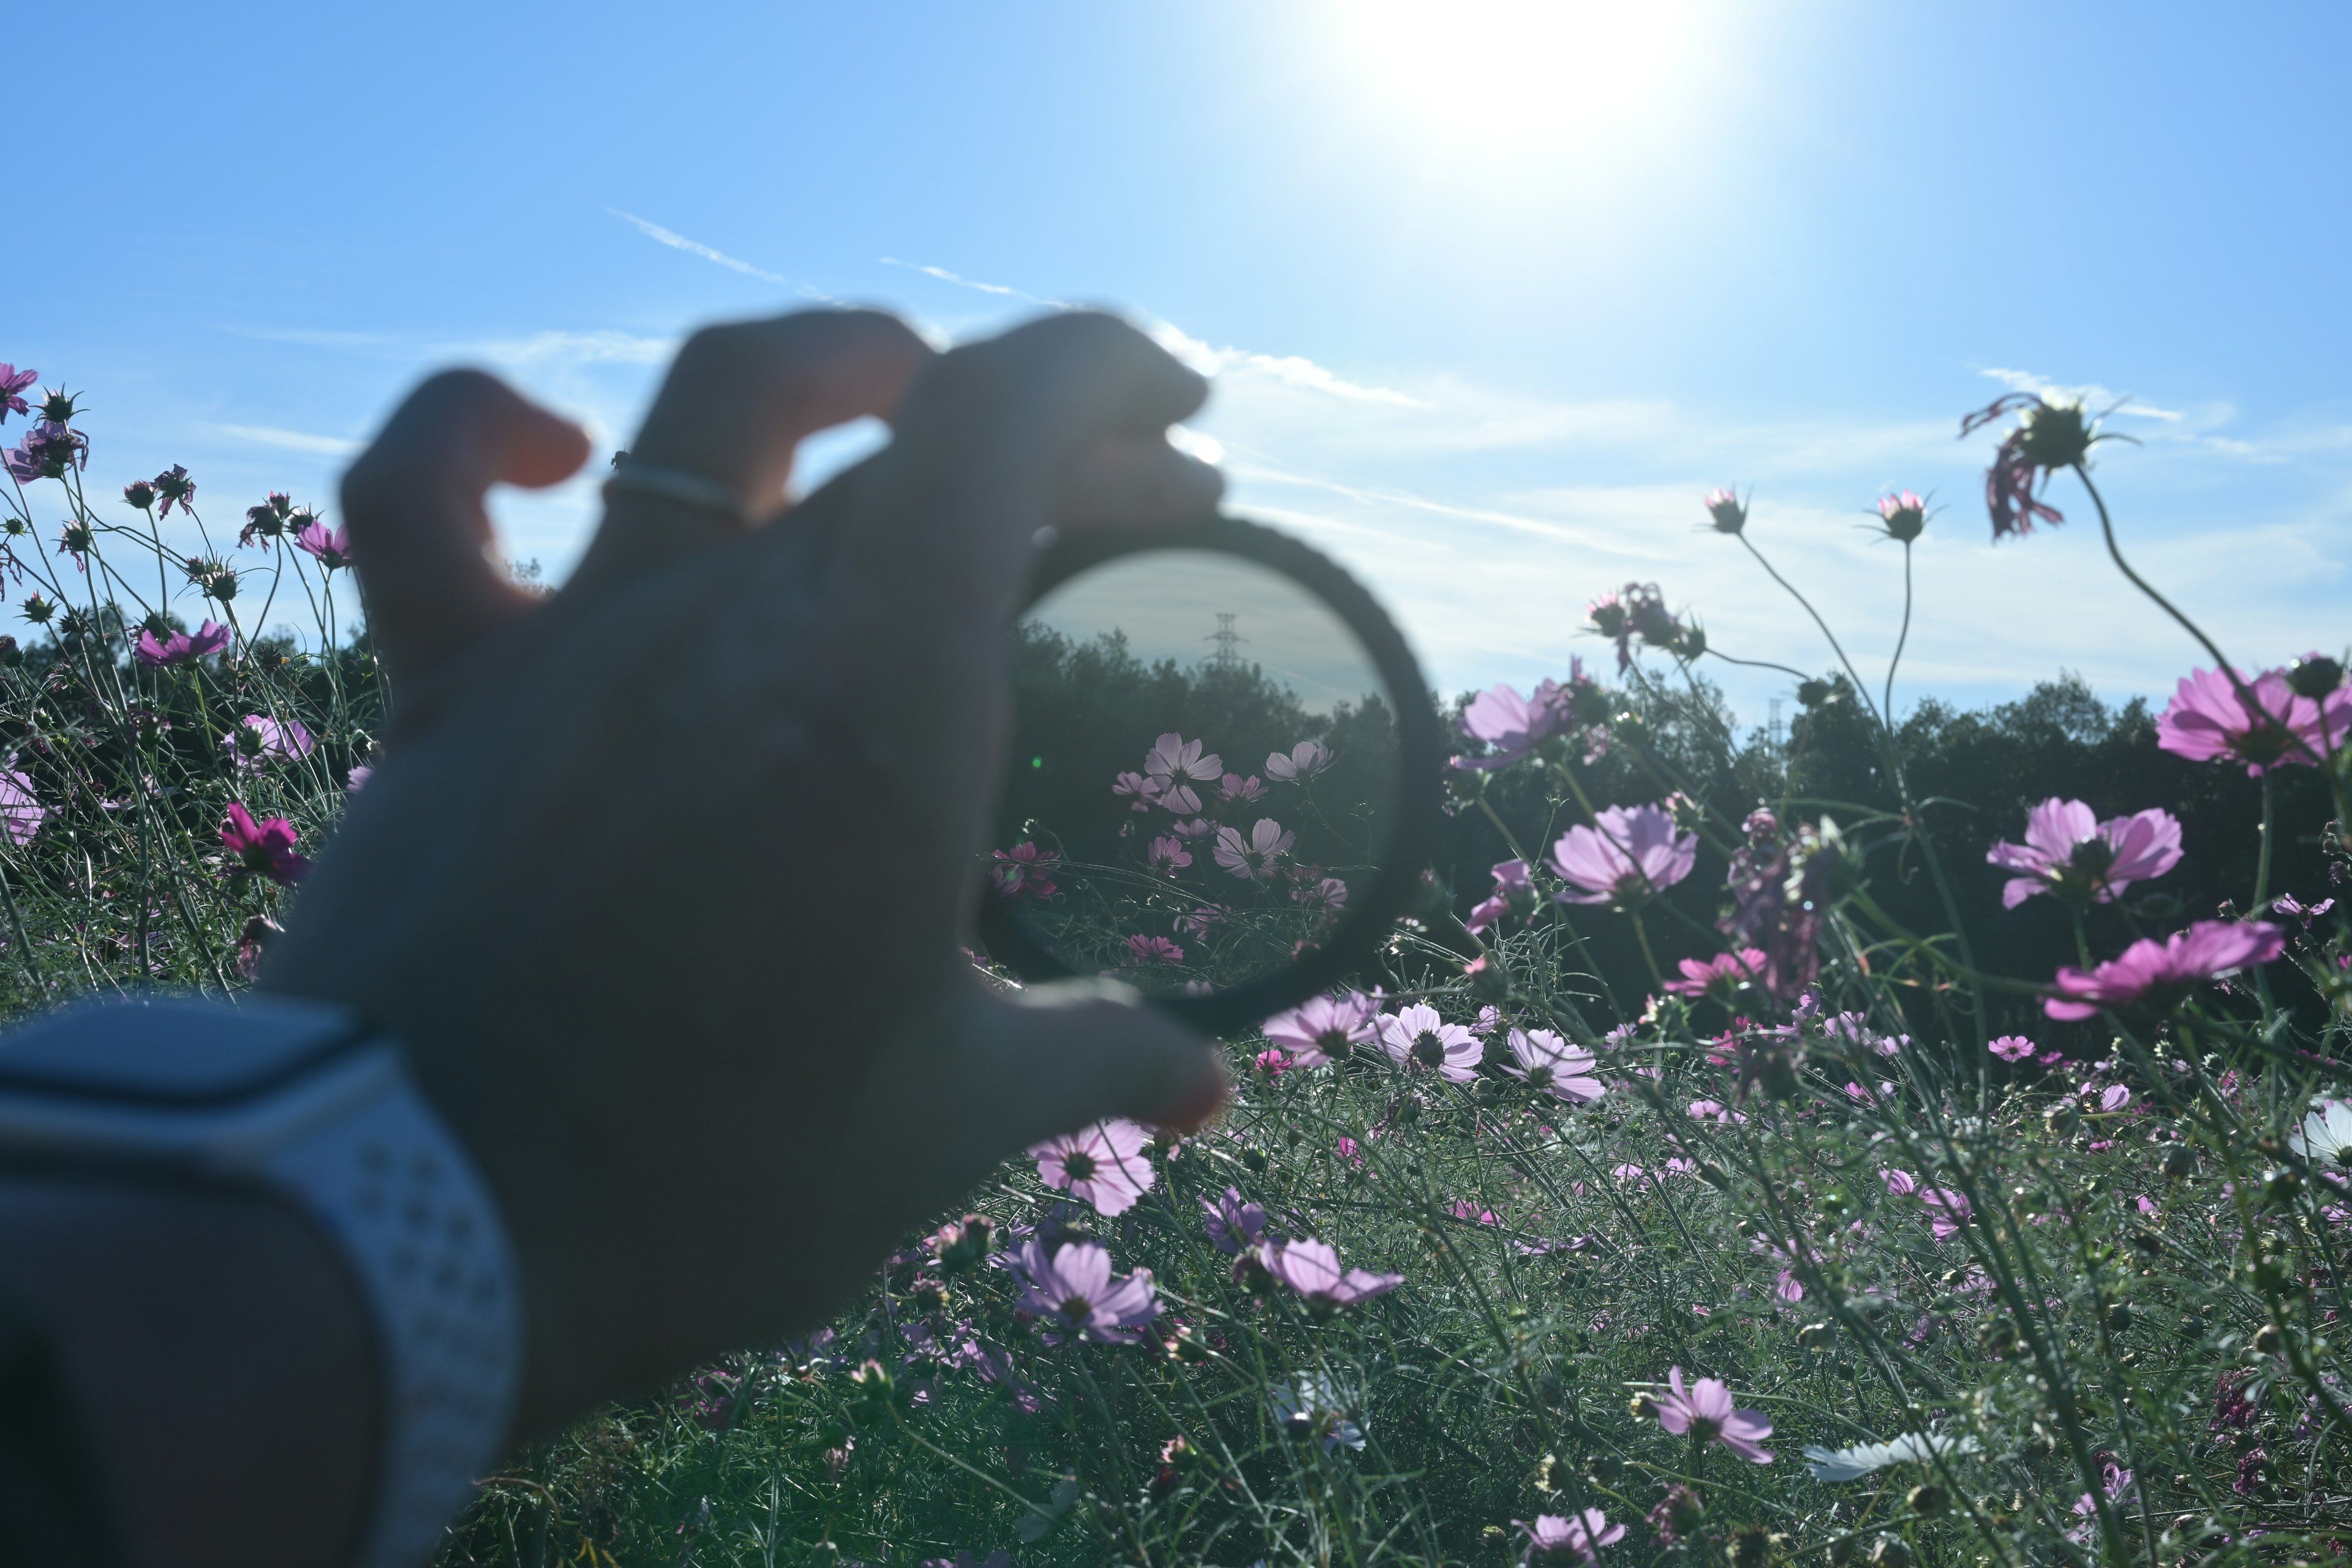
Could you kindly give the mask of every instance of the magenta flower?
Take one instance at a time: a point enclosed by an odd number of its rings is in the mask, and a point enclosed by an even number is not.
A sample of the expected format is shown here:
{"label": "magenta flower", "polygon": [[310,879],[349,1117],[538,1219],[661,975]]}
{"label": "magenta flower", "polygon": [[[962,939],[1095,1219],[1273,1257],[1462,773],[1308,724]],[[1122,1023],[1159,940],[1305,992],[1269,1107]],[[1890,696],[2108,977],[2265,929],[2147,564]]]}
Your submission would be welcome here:
{"label": "magenta flower", "polygon": [[1219,827],[1213,851],[1214,862],[1233,875],[1250,880],[1268,880],[1275,875],[1277,862],[1291,851],[1297,836],[1271,819],[1261,818],[1255,824],[1246,841],[1234,826]]}
{"label": "magenta flower", "polygon": [[2003,440],[1986,476],[1986,499],[1996,541],[2008,534],[2028,535],[2036,521],[2060,524],[2063,516],[2035,493],[2048,473],[2079,464],[2102,437],[2080,402],[2050,402],[2038,393],[2010,393],[1962,420],[1961,437],[2014,412],[2021,415],[2020,423]]}
{"label": "magenta flower", "polygon": [[143,631],[132,655],[140,663],[157,668],[190,661],[226,647],[232,639],[231,627],[205,619],[194,635],[174,632],[160,643],[151,631]]}
{"label": "magenta flower", "polygon": [[328,573],[352,564],[351,547],[347,529],[339,526],[331,528],[322,521],[315,519],[298,531],[297,543],[299,548],[318,560]]}
{"label": "magenta flower", "polygon": [[1232,1257],[1267,1241],[1267,1220],[1263,1205],[1244,1201],[1236,1187],[1229,1186],[1218,1200],[1213,1201],[1205,1197],[1199,1200],[1210,1241],[1223,1253]]}
{"label": "magenta flower", "polygon": [[1683,978],[1665,982],[1664,990],[1696,999],[1705,996],[1728,1008],[1736,1004],[1741,992],[1762,976],[1767,960],[1763,952],[1753,948],[1743,948],[1735,952],[1720,953],[1709,960],[1684,959],[1677,963]]}
{"label": "magenta flower", "polygon": [[1290,753],[1272,752],[1265,761],[1265,775],[1276,783],[1304,782],[1326,771],[1335,760],[1335,753],[1328,748],[1315,741],[1302,741],[1293,747]]}
{"label": "magenta flower", "polygon": [[29,414],[29,405],[21,394],[37,381],[37,372],[31,370],[19,371],[12,364],[0,361],[0,423],[5,423],[8,413]]}
{"label": "magenta flower", "polygon": [[1215,754],[1203,755],[1202,741],[1186,742],[1175,731],[1160,734],[1146,759],[1144,771],[1159,790],[1161,805],[1179,816],[1198,814],[1201,802],[1190,784],[1219,782],[1223,772],[1222,758]]}
{"label": "magenta flower", "polygon": [[2006,1036],[1992,1039],[1989,1044],[1990,1050],[2000,1058],[2013,1063],[2022,1060],[2033,1054],[2037,1047],[2033,1042],[2024,1037]]}
{"label": "magenta flower", "polygon": [[1971,1218],[1972,1205],[1965,1194],[1952,1190],[1927,1188],[1918,1192],[1919,1200],[1928,1207],[1932,1232],[1937,1240],[1949,1239]]}
{"label": "magenta flower", "polygon": [[1058,852],[1043,848],[1033,841],[1025,841],[1008,850],[991,851],[997,864],[991,868],[990,875],[998,890],[1010,899],[1030,898],[1040,900],[1055,897],[1058,889],[1053,879],[1053,869],[1061,857]]}
{"label": "magenta flower", "polygon": [[1347,884],[1339,879],[1327,877],[1302,883],[1293,893],[1294,901],[1312,910],[1332,914],[1345,908],[1349,893]]}
{"label": "magenta flower", "polygon": [[1036,1160],[1039,1180],[1050,1188],[1067,1190],[1076,1198],[1087,1203],[1106,1217],[1126,1213],[1155,1182],[1157,1173],[1145,1153],[1150,1137],[1139,1124],[1112,1117],[1074,1133],[1054,1137],[1029,1148],[1027,1152]]}
{"label": "magenta flower", "polygon": [[1454,766],[1466,770],[1486,771],[1502,767],[1526,755],[1536,744],[1561,728],[1566,717],[1561,689],[1547,680],[1532,699],[1521,698],[1509,685],[1499,684],[1472,699],[1459,720],[1465,733],[1495,748],[1495,755],[1473,759],[1456,759]]}
{"label": "magenta flower", "polygon": [[1183,962],[1183,950],[1168,938],[1138,933],[1126,939],[1130,963],[1137,964],[1166,963],[1178,964]]}
{"label": "magenta flower", "polygon": [[1132,810],[1139,813],[1147,812],[1154,805],[1160,804],[1160,786],[1141,773],[1129,772],[1118,773],[1111,789],[1115,796],[1133,799]]}
{"label": "magenta flower", "polygon": [[31,778],[20,771],[0,771],[0,830],[11,844],[22,847],[38,833],[48,813],[33,794]]}
{"label": "magenta flower", "polygon": [[1312,1237],[1291,1241],[1271,1240],[1259,1248],[1262,1264],[1274,1278],[1300,1295],[1311,1310],[1321,1316],[1352,1304],[1388,1293],[1402,1282],[1402,1274],[1377,1274],[1360,1268],[1342,1269],[1334,1248]]}
{"label": "magenta flower", "polygon": [[1526,1563],[1531,1568],[1545,1564],[1591,1563],[1597,1561],[1598,1549],[1622,1540],[1627,1528],[1622,1524],[1610,1525],[1602,1510],[1593,1508],[1568,1517],[1539,1514],[1533,1525],[1522,1521],[1512,1521],[1528,1534],[1529,1543]]}
{"label": "magenta flower", "polygon": [[1152,872],[1172,876],[1178,870],[1192,864],[1193,858],[1185,848],[1181,840],[1171,836],[1164,836],[1152,840],[1147,855],[1147,866]]}
{"label": "magenta flower", "polygon": [[1603,1097],[1606,1089],[1593,1074],[1597,1060],[1591,1053],[1573,1045],[1553,1031],[1539,1029],[1523,1031],[1515,1028],[1509,1031],[1506,1041],[1517,1065],[1504,1064],[1502,1070],[1537,1089],[1570,1102],[1593,1100]]}
{"label": "magenta flower", "polygon": [[1563,902],[1633,906],[1686,878],[1695,867],[1697,843],[1696,834],[1676,834],[1672,816],[1654,805],[1609,807],[1599,813],[1595,826],[1574,826],[1553,846],[1552,866],[1576,890],[1555,895]]}
{"label": "magenta flower", "polygon": [[29,484],[41,478],[62,478],[69,468],[87,468],[89,438],[61,420],[44,417],[33,424],[20,439],[17,447],[5,453],[5,467],[19,484]]}
{"label": "magenta flower", "polygon": [[1686,1390],[1679,1366],[1670,1369],[1671,1392],[1653,1398],[1660,1426],[1671,1435],[1690,1434],[1699,1442],[1719,1441],[1744,1458],[1758,1464],[1771,1463],[1774,1456],[1759,1445],[1774,1429],[1759,1412],[1736,1409],[1727,1384],[1719,1379],[1700,1378]]}
{"label": "magenta flower", "polygon": [[282,721],[265,715],[246,715],[222,740],[235,769],[252,772],[271,761],[291,761],[306,756],[316,747],[313,736],[299,720]]}
{"label": "magenta flower", "polygon": [[310,862],[293,848],[299,837],[289,818],[274,817],[257,822],[242,803],[229,803],[221,829],[222,843],[238,861],[231,869],[231,876],[240,879],[256,875],[265,876],[281,884],[290,884],[308,871]]}
{"label": "magenta flower", "polygon": [[2133,942],[2121,955],[2086,973],[2071,966],[2059,969],[2053,983],[2060,994],[2044,1001],[2044,1011],[2051,1018],[2068,1021],[2092,1018],[2103,1008],[2132,1008],[2153,1012],[2168,1011],[2198,985],[2219,975],[2275,960],[2284,949],[2285,929],[2267,922],[2200,921],[2160,942],[2149,938]]}
{"label": "magenta flower", "polygon": [[1333,996],[1319,996],[1266,1020],[1262,1029],[1268,1038],[1287,1049],[1294,1066],[1313,1067],[1351,1058],[1360,1047],[1370,1045],[1377,1037],[1374,1003],[1359,994],[1342,993]]}
{"label": "magenta flower", "polygon": [[1048,1258],[1043,1244],[1032,1237],[1013,1259],[1014,1272],[1024,1287],[1020,1306],[1040,1317],[1050,1319],[1066,1330],[1099,1343],[1139,1343],[1140,1327],[1159,1316],[1161,1309],[1154,1292],[1150,1270],[1139,1268],[1125,1279],[1113,1274],[1108,1252],[1091,1242],[1069,1242]]}
{"label": "magenta flower", "polygon": [[2295,694],[2284,670],[2270,669],[2246,684],[2252,710],[2221,671],[2200,668],[2182,680],[2158,722],[2158,747],[2193,760],[2230,760],[2244,762],[2250,777],[2286,764],[2310,765],[2352,736],[2352,687],[2339,687],[2317,700]]}
{"label": "magenta flower", "polygon": [[1449,1081],[1460,1083],[1473,1080],[1484,1053],[1484,1046],[1467,1027],[1444,1023],[1436,1010],[1424,1003],[1403,1006],[1397,1015],[1381,1015],[1376,1021],[1381,1046],[1395,1064],[1409,1070],[1434,1070]]}
{"label": "magenta flower", "polygon": [[1881,1169],[1879,1173],[1888,1194],[1895,1196],[1904,1196],[1913,1194],[1917,1189],[1916,1180],[1911,1173],[1898,1169]]}
{"label": "magenta flower", "polygon": [[1474,935],[1483,933],[1506,913],[1531,911],[1536,899],[1529,865],[1522,859],[1513,859],[1493,866],[1494,890],[1488,898],[1475,907],[1465,921],[1465,929]]}
{"label": "magenta flower", "polygon": [[2181,859],[2181,827],[2178,820],[2159,807],[2098,823],[2087,804],[2052,796],[2030,812],[2024,846],[1998,840],[1988,852],[1988,863],[2021,873],[2005,883],[2003,906],[2012,909],[2036,893],[2050,892],[2073,904],[2110,901],[2133,882],[2161,876]]}
{"label": "magenta flower", "polygon": [[1265,798],[1269,792],[1265,784],[1255,775],[1244,778],[1234,773],[1227,773],[1223,776],[1220,785],[1221,797],[1226,801],[1254,802]]}

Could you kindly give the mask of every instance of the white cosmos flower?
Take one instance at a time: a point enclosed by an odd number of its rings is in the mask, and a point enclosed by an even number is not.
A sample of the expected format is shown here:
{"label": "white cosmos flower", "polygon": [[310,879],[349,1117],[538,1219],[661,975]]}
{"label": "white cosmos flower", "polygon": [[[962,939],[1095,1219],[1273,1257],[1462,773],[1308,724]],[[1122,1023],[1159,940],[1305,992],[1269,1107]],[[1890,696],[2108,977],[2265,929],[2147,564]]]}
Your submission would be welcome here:
{"label": "white cosmos flower", "polygon": [[1924,1462],[1937,1455],[1948,1456],[1975,1452],[1979,1446],[1974,1438],[1937,1434],[1906,1434],[1889,1442],[1862,1445],[1836,1450],[1808,1445],[1801,1451],[1814,1479],[1833,1482],[1857,1479],[1888,1465],[1900,1462]]}
{"label": "white cosmos flower", "polygon": [[2352,1102],[2338,1100],[2316,1101],[2299,1133],[2290,1133],[2288,1142],[2296,1153],[2315,1163],[2341,1166],[2352,1165]]}

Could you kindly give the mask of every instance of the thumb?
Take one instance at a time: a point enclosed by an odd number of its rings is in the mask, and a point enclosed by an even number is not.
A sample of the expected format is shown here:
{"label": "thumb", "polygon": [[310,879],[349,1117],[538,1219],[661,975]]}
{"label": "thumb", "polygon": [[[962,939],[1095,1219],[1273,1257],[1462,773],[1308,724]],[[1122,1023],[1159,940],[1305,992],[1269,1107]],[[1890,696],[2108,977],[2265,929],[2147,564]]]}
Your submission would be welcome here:
{"label": "thumb", "polygon": [[1217,1045],[1147,1005],[1129,988],[1103,981],[1068,981],[1028,987],[1013,997],[990,1000],[975,1035],[1007,1107],[1008,1129],[1023,1145],[1112,1116],[1191,1131],[1214,1119],[1224,1104],[1228,1082]]}

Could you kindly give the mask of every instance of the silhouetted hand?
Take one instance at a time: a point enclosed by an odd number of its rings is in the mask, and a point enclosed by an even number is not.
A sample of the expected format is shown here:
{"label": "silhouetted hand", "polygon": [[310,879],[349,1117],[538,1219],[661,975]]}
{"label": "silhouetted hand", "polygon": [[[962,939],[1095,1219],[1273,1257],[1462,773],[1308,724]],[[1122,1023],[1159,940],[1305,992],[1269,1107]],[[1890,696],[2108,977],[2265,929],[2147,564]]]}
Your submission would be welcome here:
{"label": "silhouetted hand", "polygon": [[1043,525],[1145,528],[1213,502],[1218,476],[1166,445],[1166,428],[1199,406],[1206,385],[1130,327],[1105,315],[1066,313],[940,356],[887,315],[824,311],[704,331],[682,349],[632,454],[733,488],[751,516],[776,510],[803,437],[865,414],[893,423],[889,446],[759,528],[630,493],[616,500],[573,581],[544,601],[509,584],[493,555],[483,497],[492,483],[555,484],[587,458],[583,434],[479,373],[447,373],[421,385],[346,476],[342,498],[376,645],[390,668],[396,711],[391,747],[309,880],[261,978],[267,988],[356,1005],[406,1041],[420,1079],[494,1184],[523,1258],[530,1351],[519,1436],[542,1431],[730,1349],[814,1325],[902,1235],[1024,1144],[1108,1114],[1188,1124],[1214,1114],[1223,1079],[1207,1045],[1129,998],[1086,987],[996,994],[961,955],[1007,721],[1006,632]]}

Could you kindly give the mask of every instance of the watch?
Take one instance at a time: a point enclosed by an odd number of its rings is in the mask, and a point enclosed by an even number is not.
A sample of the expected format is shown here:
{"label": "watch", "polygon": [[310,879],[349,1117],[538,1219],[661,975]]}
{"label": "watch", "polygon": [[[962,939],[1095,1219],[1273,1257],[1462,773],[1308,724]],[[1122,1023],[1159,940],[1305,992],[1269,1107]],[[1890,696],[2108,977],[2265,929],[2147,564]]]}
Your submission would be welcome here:
{"label": "watch", "polygon": [[74,1005],[0,1037],[0,1165],[128,1173],[270,1193],[299,1206],[335,1246],[376,1326],[385,1418],[376,1484],[354,1562],[361,1568],[415,1568],[428,1558],[484,1466],[502,1450],[515,1407],[523,1361],[518,1266],[492,1196],[471,1161],[418,1090],[397,1045],[346,1009],[247,993],[233,1005],[161,995]]}

